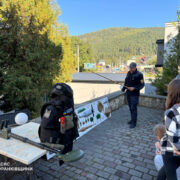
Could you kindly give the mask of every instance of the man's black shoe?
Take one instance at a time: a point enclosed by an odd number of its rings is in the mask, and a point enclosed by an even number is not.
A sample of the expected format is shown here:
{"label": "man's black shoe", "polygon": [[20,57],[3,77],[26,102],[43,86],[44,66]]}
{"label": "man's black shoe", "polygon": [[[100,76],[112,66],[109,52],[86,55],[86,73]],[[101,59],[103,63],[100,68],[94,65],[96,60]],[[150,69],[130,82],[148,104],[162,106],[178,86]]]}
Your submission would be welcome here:
{"label": "man's black shoe", "polygon": [[131,129],[136,127],[136,125],[135,124],[131,124],[130,127]]}
{"label": "man's black shoe", "polygon": [[133,121],[129,121],[128,124],[131,124],[132,122]]}

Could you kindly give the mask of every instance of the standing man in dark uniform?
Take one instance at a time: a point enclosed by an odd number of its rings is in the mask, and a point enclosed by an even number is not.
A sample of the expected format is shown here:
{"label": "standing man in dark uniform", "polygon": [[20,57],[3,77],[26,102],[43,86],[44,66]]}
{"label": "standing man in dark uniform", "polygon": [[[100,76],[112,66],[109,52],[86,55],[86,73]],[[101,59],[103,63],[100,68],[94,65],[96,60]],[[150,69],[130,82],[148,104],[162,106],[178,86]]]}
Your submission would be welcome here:
{"label": "standing man in dark uniform", "polygon": [[140,91],[144,86],[144,81],[143,74],[137,70],[136,66],[136,62],[135,64],[134,62],[130,64],[130,69],[126,76],[124,85],[122,89],[123,93],[126,89],[126,94],[129,107],[131,114],[131,120],[127,123],[130,124],[130,128],[134,128],[136,127],[137,117],[137,107],[139,100]]}

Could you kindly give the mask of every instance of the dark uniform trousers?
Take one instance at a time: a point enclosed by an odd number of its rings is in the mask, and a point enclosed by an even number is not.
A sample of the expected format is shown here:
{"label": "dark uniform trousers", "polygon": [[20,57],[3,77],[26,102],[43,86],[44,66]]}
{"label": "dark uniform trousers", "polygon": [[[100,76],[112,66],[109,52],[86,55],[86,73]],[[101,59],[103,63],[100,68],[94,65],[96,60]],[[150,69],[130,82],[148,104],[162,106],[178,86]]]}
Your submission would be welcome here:
{"label": "dark uniform trousers", "polygon": [[136,125],[137,119],[137,106],[139,102],[139,96],[137,95],[127,95],[127,99],[129,107],[129,108],[131,115],[131,120],[132,124]]}

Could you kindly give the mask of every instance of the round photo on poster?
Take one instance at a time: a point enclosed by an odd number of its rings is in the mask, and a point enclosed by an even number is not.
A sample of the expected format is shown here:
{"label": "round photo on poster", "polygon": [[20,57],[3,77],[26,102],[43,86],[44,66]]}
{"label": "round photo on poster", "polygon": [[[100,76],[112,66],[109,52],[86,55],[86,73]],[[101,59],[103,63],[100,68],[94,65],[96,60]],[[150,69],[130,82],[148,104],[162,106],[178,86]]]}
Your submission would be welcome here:
{"label": "round photo on poster", "polygon": [[105,109],[105,116],[108,118],[110,116],[111,112],[110,108],[108,107],[106,108]]}
{"label": "round photo on poster", "polygon": [[97,105],[98,111],[101,112],[102,112],[104,108],[103,104],[99,101]]}

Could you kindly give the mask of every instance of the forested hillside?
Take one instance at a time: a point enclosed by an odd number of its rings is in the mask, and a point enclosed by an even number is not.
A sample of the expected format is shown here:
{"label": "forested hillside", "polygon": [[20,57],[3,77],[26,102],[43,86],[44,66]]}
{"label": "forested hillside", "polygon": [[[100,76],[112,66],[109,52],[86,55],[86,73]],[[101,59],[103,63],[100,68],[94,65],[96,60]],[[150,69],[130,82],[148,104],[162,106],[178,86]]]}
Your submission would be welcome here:
{"label": "forested hillside", "polygon": [[125,61],[133,56],[143,55],[147,55],[147,56],[156,54],[156,40],[159,39],[163,39],[164,37],[164,28],[157,27],[153,28],[129,28],[123,27],[125,28],[113,28],[105,29],[98,31],[78,36],[81,40],[86,41],[92,46],[92,51],[95,59],[97,60],[102,59],[106,60],[106,62],[115,62],[121,60],[121,61]]}

